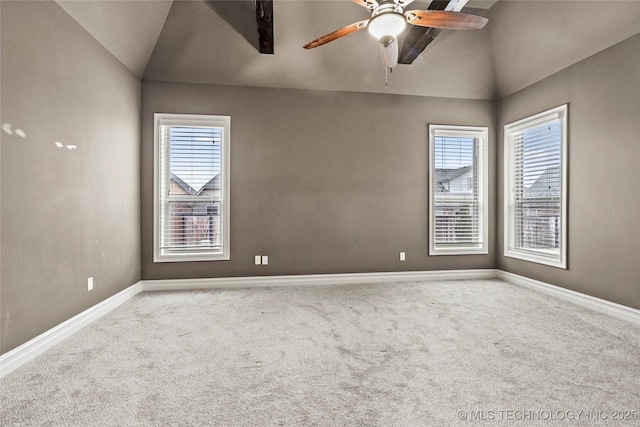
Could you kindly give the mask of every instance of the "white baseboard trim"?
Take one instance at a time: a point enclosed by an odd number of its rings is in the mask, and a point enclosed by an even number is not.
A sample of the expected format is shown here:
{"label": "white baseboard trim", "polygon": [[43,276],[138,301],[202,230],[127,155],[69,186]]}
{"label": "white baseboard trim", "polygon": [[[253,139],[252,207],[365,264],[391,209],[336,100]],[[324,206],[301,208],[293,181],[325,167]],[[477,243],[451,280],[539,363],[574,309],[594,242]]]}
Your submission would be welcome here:
{"label": "white baseboard trim", "polygon": [[497,278],[511,283],[544,293],[551,296],[600,312],[634,323],[640,325],[640,310],[629,307],[585,294],[539,281],[522,276],[500,270],[497,270]]}
{"label": "white baseboard trim", "polygon": [[464,280],[496,278],[496,269],[477,269],[475,270],[423,271],[365,273],[330,274],[302,275],[262,276],[191,279],[149,280],[142,280],[142,291],[149,291],[201,290],[206,289],[233,288],[315,285],[325,285],[403,281],[424,280],[428,281],[443,280]]}
{"label": "white baseboard trim", "polygon": [[0,378],[4,376],[34,358],[43,353],[50,348],[76,332],[119,306],[142,291],[141,281],[133,285],[71,318],[10,351],[0,356]]}
{"label": "white baseboard trim", "polygon": [[338,274],[267,276],[258,276],[200,279],[148,280],[139,282],[45,332],[16,348],[0,356],[0,378],[6,375],[49,349],[138,294],[145,291],[161,291],[258,287],[370,283],[396,281],[429,280],[459,280],[488,279],[496,277],[496,269],[479,270],[425,271]]}
{"label": "white baseboard trim", "polygon": [[233,288],[315,285],[324,285],[413,281],[499,279],[601,312],[640,325],[640,310],[618,304],[515,274],[495,269],[478,269],[474,270],[420,271],[306,275],[258,276],[200,279],[144,280],[137,283],[47,331],[22,345],[0,356],[0,378],[44,352],[82,328],[106,314],[141,292]]}

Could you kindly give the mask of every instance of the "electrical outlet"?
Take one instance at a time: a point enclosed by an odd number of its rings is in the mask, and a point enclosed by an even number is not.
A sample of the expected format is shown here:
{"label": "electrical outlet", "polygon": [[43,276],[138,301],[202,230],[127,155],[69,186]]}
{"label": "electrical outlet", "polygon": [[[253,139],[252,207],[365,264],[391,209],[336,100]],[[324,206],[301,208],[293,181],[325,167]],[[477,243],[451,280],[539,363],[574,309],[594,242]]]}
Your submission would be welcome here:
{"label": "electrical outlet", "polygon": [[93,277],[89,277],[87,280],[87,289],[88,291],[92,291],[94,286],[94,282]]}
{"label": "electrical outlet", "polygon": [[268,256],[262,256],[262,265],[268,265]]}
{"label": "electrical outlet", "polygon": [[262,257],[259,255],[255,255],[254,260],[254,264],[257,265],[261,265],[262,263]]}
{"label": "electrical outlet", "polygon": [[406,257],[405,252],[400,252],[400,261],[405,261]]}

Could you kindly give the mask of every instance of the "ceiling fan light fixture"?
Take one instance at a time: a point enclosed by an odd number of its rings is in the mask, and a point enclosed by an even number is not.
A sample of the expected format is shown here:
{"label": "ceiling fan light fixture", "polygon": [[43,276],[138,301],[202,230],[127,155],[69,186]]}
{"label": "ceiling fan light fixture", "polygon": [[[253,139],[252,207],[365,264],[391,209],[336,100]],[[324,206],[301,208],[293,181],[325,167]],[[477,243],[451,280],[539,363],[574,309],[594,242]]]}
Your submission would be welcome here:
{"label": "ceiling fan light fixture", "polygon": [[389,38],[396,39],[399,34],[406,28],[406,19],[402,14],[394,12],[389,12],[385,13],[382,13],[372,18],[368,25],[368,29],[371,35],[372,35],[382,43],[388,43]]}

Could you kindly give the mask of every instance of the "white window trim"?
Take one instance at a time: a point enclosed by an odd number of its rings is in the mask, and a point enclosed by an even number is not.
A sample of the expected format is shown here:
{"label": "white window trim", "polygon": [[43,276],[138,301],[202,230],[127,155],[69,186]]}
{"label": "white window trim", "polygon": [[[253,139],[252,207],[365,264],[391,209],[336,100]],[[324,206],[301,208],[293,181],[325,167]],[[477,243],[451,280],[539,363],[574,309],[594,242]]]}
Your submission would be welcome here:
{"label": "white window trim", "polygon": [[[511,123],[504,126],[503,142],[504,150],[504,191],[503,195],[504,219],[504,256],[563,269],[567,269],[567,173],[568,157],[567,152],[568,130],[568,103]],[[533,252],[515,249],[510,249],[513,236],[513,226],[510,214],[510,191],[512,187],[511,178],[511,164],[510,135],[521,130],[548,122],[554,120],[561,120],[561,179],[560,244],[560,252],[557,260],[537,254]]]}
{"label": "white window trim", "polygon": [[[154,120],[154,234],[153,238],[154,244],[154,262],[177,262],[230,260],[230,120],[230,116],[154,113]],[[159,125],[173,124],[184,126],[214,126],[223,128],[222,149],[222,200],[221,204],[223,236],[222,252],[202,251],[193,250],[182,253],[162,253],[160,246],[160,211],[161,207],[160,184],[160,146]]]}
{"label": "white window trim", "polygon": [[[488,169],[488,127],[444,125],[429,125],[429,256],[450,255],[459,255],[488,254]],[[477,138],[482,147],[482,184],[482,219],[481,223],[482,231],[482,241],[481,245],[477,245],[464,247],[462,246],[446,248],[437,248],[435,244],[435,219],[434,215],[435,211],[434,204],[435,193],[433,184],[435,179],[434,175],[435,163],[434,153],[435,149],[435,136],[442,136],[459,137],[461,136]]]}

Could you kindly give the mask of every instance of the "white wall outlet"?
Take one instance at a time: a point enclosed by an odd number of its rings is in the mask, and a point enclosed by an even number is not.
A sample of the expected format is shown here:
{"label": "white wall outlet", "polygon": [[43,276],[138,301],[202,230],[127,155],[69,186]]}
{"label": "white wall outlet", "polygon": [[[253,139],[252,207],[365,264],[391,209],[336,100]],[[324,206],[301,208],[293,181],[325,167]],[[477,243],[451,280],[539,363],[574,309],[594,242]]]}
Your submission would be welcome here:
{"label": "white wall outlet", "polygon": [[405,252],[400,252],[400,256],[399,257],[400,261],[405,261],[406,259],[406,257]]}
{"label": "white wall outlet", "polygon": [[89,277],[87,280],[87,290],[89,291],[93,290],[94,284],[94,282],[93,277]]}
{"label": "white wall outlet", "polygon": [[268,265],[268,256],[262,256],[262,265]]}
{"label": "white wall outlet", "polygon": [[254,264],[257,265],[261,265],[262,261],[262,257],[259,255],[255,255],[254,260]]}

